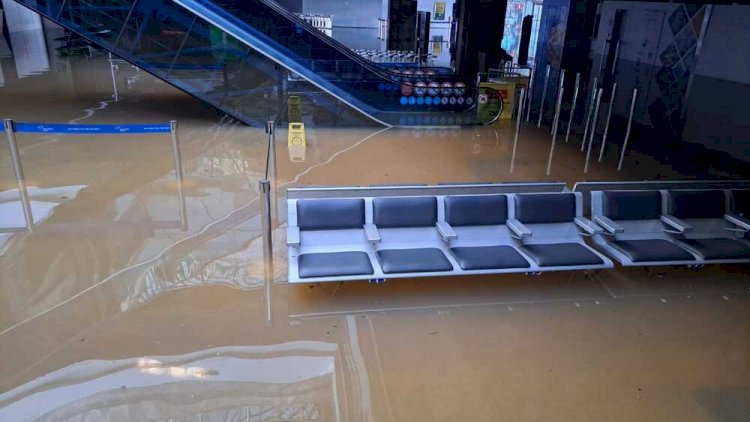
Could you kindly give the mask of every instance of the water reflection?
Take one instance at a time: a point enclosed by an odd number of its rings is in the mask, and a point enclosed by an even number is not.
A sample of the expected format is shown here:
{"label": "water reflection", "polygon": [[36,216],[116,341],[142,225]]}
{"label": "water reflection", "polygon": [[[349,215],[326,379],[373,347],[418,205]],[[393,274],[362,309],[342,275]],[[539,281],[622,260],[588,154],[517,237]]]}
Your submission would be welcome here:
{"label": "water reflection", "polygon": [[214,348],[183,355],[133,358],[113,361],[85,361],[57,370],[29,383],[0,395],[0,419],[17,421],[46,420],[119,420],[127,415],[128,420],[172,420],[231,421],[313,420],[328,421],[350,420],[360,410],[351,408],[362,401],[348,393],[345,382],[357,368],[350,366],[348,359],[342,359],[338,345],[332,342],[298,341],[264,346],[242,346]]}

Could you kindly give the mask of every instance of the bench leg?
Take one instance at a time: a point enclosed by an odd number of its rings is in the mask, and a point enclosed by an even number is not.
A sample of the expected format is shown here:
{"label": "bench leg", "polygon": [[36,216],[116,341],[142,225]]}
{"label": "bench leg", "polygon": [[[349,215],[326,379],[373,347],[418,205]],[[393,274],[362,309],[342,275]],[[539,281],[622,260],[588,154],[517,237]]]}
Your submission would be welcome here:
{"label": "bench leg", "polygon": [[330,296],[334,296],[337,291],[341,285],[342,285],[343,281],[339,281],[333,291]]}
{"label": "bench leg", "polygon": [[666,271],[659,271],[653,268],[656,268],[654,267],[644,267],[644,268],[649,276],[654,276],[660,279],[664,278],[666,274]]}

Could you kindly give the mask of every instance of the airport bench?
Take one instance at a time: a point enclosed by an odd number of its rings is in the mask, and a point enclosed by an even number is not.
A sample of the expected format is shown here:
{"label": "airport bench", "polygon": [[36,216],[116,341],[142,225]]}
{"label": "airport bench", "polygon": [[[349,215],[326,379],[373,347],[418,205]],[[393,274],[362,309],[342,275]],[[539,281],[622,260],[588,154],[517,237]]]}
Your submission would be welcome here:
{"label": "airport bench", "polygon": [[[730,189],[735,186],[746,186],[746,182],[687,182],[593,183],[606,190],[591,189],[591,219],[603,229],[603,234],[594,237],[594,243],[601,250],[624,266],[686,265],[691,266],[721,263],[741,263],[750,262],[750,243],[746,240],[750,225],[750,221],[746,218],[748,194],[748,189]],[[707,189],[688,189],[684,188],[703,184]],[[669,189],[647,189],[650,187],[665,187]],[[610,190],[606,187],[625,188]]]}
{"label": "airport bench", "polygon": [[567,270],[589,270],[613,267],[612,261],[585,244],[583,235],[592,235],[602,230],[583,217],[582,197],[580,193],[566,192],[563,183],[503,183],[474,185],[344,187],[340,188],[295,188],[287,190],[289,282],[332,281],[476,274],[527,273]]}
{"label": "airport bench", "polygon": [[668,200],[669,214],[661,218],[670,229],[669,233],[674,237],[677,244],[693,253],[704,263],[750,262],[750,242],[742,239],[750,227],[747,223],[733,215],[730,210],[732,191],[714,189],[716,190],[671,190],[666,192]]}

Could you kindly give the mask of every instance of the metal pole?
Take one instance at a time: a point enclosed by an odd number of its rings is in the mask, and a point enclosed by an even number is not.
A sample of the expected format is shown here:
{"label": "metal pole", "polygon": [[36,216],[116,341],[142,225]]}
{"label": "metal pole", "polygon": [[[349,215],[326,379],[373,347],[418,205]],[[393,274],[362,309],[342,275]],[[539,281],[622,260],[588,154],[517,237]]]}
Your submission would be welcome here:
{"label": "metal pole", "polygon": [[273,275],[273,257],[271,217],[271,187],[268,179],[259,180],[259,188],[261,196],[261,230],[263,249],[263,253],[265,277],[266,280],[272,279]]}
{"label": "metal pole", "polygon": [[519,99],[518,114],[516,124],[516,129],[514,139],[511,161],[510,170],[511,175],[514,170],[514,166],[517,148],[521,123],[523,119],[522,113],[524,105],[525,95],[526,92],[524,88],[521,88]]}
{"label": "metal pole", "polygon": [[559,123],[559,115],[564,88],[561,85],[558,95],[556,103],[556,107],[557,111],[553,124],[553,130],[552,141],[550,150],[549,154],[547,170],[547,176],[551,175],[551,168],[554,150],[556,142],[557,132],[557,126]]}
{"label": "metal pole", "polygon": [[601,162],[603,159],[610,122],[617,91],[617,83],[615,82],[612,89],[612,94],[610,100],[609,108],[604,132],[598,161]]}
{"label": "metal pole", "polygon": [[[561,106],[556,103],[556,107],[554,110],[555,116],[554,114],[552,125],[551,134],[553,133],[552,131],[556,130],[559,117],[559,109],[557,109]],[[558,93],[563,89],[565,70],[561,69],[559,76],[559,80]]]}
{"label": "metal pole", "polygon": [[596,129],[601,98],[602,92],[602,88],[598,88],[596,103],[591,128],[591,132],[587,152],[584,169],[584,173],[587,173],[589,165],[591,150],[592,152],[592,145],[594,140]]}
{"label": "metal pole", "polygon": [[525,119],[527,123],[530,121],[531,105],[533,97],[533,85],[536,67],[534,66],[533,70],[530,73],[528,89],[528,93],[526,103],[526,119]]}
{"label": "metal pole", "polygon": [[627,128],[621,153],[618,165],[618,171],[622,170],[623,163],[625,154],[627,147],[631,130],[633,116],[636,103],[637,93],[638,95],[638,89],[634,87],[631,103]]}
{"label": "metal pole", "polygon": [[4,119],[3,122],[8,141],[11,157],[12,164],[14,169],[15,176],[18,184],[19,194],[24,215],[27,230],[31,233],[34,224],[33,215],[25,183],[24,175],[14,130],[13,121],[10,119]]}
{"label": "metal pole", "polygon": [[180,204],[180,214],[181,230],[186,231],[187,229],[186,203],[184,194],[182,162],[177,129],[178,129],[176,120],[172,120],[169,122],[170,126],[170,132],[171,136],[172,150],[177,186],[179,202]]}
{"label": "metal pole", "polygon": [[269,174],[271,185],[271,197],[272,201],[271,210],[273,228],[276,227],[278,222],[278,217],[276,213],[277,208],[276,197],[277,175],[276,170],[277,166],[276,157],[275,127],[275,123],[272,119],[266,122],[266,127],[268,134]]}
{"label": "metal pole", "polygon": [[537,125],[538,129],[540,127],[543,115],[544,109],[544,105],[546,98],[546,93],[551,69],[551,65],[547,65],[546,70],[545,77],[543,85],[543,90],[540,107]]}
{"label": "metal pole", "polygon": [[113,88],[114,94],[113,92],[114,100],[119,102],[119,98],[118,94],[116,81],[112,56],[112,55],[111,51],[108,56],[109,57],[109,61]]}
{"label": "metal pole", "polygon": [[594,78],[594,84],[592,90],[592,95],[590,104],[589,109],[586,116],[585,123],[584,133],[583,137],[583,141],[581,145],[581,152],[583,152],[586,145],[586,141],[589,129],[590,120],[593,112],[596,96],[596,91],[598,82],[598,78]]}
{"label": "metal pole", "polygon": [[576,108],[580,82],[580,73],[577,73],[576,75],[573,98],[568,122],[566,130],[565,142],[568,143],[571,129],[571,127]]}

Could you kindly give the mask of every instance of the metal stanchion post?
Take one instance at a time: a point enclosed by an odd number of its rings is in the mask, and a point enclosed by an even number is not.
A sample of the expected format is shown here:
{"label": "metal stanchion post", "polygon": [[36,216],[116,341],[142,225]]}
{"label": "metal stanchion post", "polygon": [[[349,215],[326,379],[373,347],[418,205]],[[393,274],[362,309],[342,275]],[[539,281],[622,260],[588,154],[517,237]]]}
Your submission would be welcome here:
{"label": "metal stanchion post", "polygon": [[551,175],[551,168],[554,150],[556,142],[557,132],[557,126],[559,123],[559,115],[564,88],[561,85],[558,95],[556,103],[556,115],[553,121],[553,130],[552,141],[550,150],[549,154],[547,170],[547,176]]}
{"label": "metal stanchion post", "polygon": [[534,67],[530,73],[527,97],[526,104],[526,122],[528,123],[530,120],[531,109],[533,96],[533,91],[534,75],[536,67]]}
{"label": "metal stanchion post", "polygon": [[271,186],[268,179],[259,180],[259,187],[261,198],[261,231],[263,250],[264,267],[266,280],[273,278],[273,256],[272,237],[271,214]]}
{"label": "metal stanchion post", "polygon": [[115,73],[114,69],[115,67],[113,62],[112,53],[110,52],[108,56],[108,62],[109,60],[111,74],[113,89],[113,95],[115,102],[119,101],[119,97],[117,87]]}
{"label": "metal stanchion post", "polygon": [[603,159],[610,122],[615,99],[616,99],[617,87],[617,83],[615,82],[612,89],[612,94],[610,100],[609,108],[607,117],[599,156],[598,160],[600,163]]}
{"label": "metal stanchion post", "polygon": [[516,124],[516,129],[514,139],[511,161],[510,169],[510,173],[513,173],[519,135],[521,123],[523,119],[522,113],[524,104],[525,96],[525,89],[521,87],[519,99],[518,114]]}
{"label": "metal stanchion post", "polygon": [[3,122],[4,127],[7,137],[13,167],[18,186],[20,199],[21,203],[27,230],[32,233],[34,224],[33,215],[25,183],[24,175],[17,143],[14,130],[13,121],[10,119],[4,119]]}
{"label": "metal stanchion post", "polygon": [[571,127],[576,108],[579,89],[580,81],[580,73],[577,73],[575,81],[574,92],[571,107],[568,122],[566,130],[565,142],[568,143],[571,129]]}
{"label": "metal stanchion post", "polygon": [[581,152],[583,152],[586,146],[586,142],[589,129],[590,121],[594,108],[595,104],[597,88],[598,78],[594,78],[594,84],[592,90],[592,95],[590,105],[586,117],[585,122],[584,133],[581,146]]}
{"label": "metal stanchion post", "polygon": [[637,93],[638,95],[638,89],[634,87],[631,103],[627,127],[623,145],[618,165],[618,172],[622,169],[624,158],[628,143],[631,131],[632,123],[633,116],[636,103]]}
{"label": "metal stanchion post", "polygon": [[183,181],[183,172],[180,148],[179,144],[177,120],[172,120],[168,123],[170,124],[170,129],[172,148],[173,159],[180,207],[180,216],[181,230],[186,231],[187,229],[186,202],[185,201]]}
{"label": "metal stanchion post", "polygon": [[602,88],[599,88],[597,94],[595,109],[592,122],[591,129],[590,137],[586,156],[584,169],[584,173],[588,172],[590,157],[591,153],[597,125],[599,111],[602,92]]}
{"label": "metal stanchion post", "polygon": [[276,154],[275,131],[275,123],[272,119],[266,123],[266,127],[268,135],[269,161],[269,174],[271,185],[271,192],[272,206],[271,211],[272,219],[271,221],[273,225],[272,227],[276,227],[278,222],[278,217],[276,211],[278,207],[276,202],[277,170]]}
{"label": "metal stanchion post", "polygon": [[[552,111],[555,113],[553,119],[551,131],[551,135],[556,130],[558,125],[559,111],[557,107],[561,107],[556,103],[556,108]],[[563,88],[565,74],[565,70],[561,69],[559,76],[559,83],[557,93],[561,92]]]}
{"label": "metal stanchion post", "polygon": [[543,91],[540,106],[538,120],[537,125],[538,129],[541,125],[542,120],[544,111],[544,105],[546,98],[546,93],[551,69],[551,65],[547,65],[545,75],[543,86]]}

